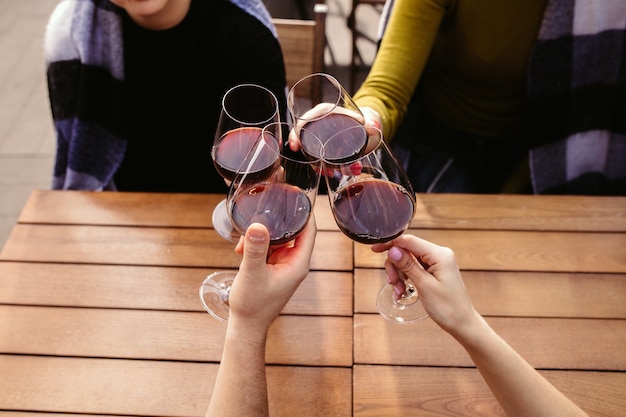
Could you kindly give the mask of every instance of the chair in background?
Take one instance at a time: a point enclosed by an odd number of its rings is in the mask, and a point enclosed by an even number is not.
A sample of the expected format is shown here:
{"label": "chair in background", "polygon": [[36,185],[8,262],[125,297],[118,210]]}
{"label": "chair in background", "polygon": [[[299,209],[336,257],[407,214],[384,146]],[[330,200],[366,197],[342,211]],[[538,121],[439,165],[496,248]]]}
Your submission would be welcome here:
{"label": "chair in background", "polygon": [[347,20],[347,25],[351,32],[352,44],[349,78],[350,82],[350,90],[353,95],[356,89],[356,77],[359,64],[360,65],[366,65],[359,51],[357,43],[358,38],[363,38],[373,43],[377,43],[378,39],[373,39],[358,29],[357,24],[357,9],[362,5],[367,5],[381,10],[385,4],[385,0],[352,0],[352,8]]}
{"label": "chair in background", "polygon": [[[300,79],[312,73],[324,72],[324,52],[326,45],[325,27],[328,5],[319,3],[314,5],[314,20],[286,19],[273,18],[276,27],[284,58],[288,88],[292,86]],[[309,97],[302,97],[307,98],[319,97],[321,93],[318,86],[311,85]]]}

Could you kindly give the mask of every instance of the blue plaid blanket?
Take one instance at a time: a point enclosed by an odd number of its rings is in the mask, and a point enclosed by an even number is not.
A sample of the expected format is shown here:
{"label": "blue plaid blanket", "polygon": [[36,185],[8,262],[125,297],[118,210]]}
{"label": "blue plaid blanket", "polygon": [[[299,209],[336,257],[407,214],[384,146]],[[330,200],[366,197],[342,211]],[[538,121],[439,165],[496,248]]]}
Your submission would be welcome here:
{"label": "blue plaid blanket", "polygon": [[[44,48],[52,112],[57,139],[57,148],[52,189],[114,190],[113,176],[122,161],[128,145],[121,132],[123,128],[119,123],[122,98],[119,92],[119,84],[124,82],[124,70],[121,9],[108,0],[63,0],[58,4],[50,18],[46,32]],[[276,31],[268,11],[261,0],[228,0],[263,23],[276,36]],[[81,118],[79,113],[88,107],[100,109],[102,118],[106,121],[107,129],[99,123]],[[48,70],[52,64],[70,60],[76,64],[61,73]],[[84,68],[89,68],[91,73],[108,74],[99,78],[85,76]],[[67,114],[67,107],[76,108],[76,113]],[[67,102],[80,103],[75,106],[68,106]]]}

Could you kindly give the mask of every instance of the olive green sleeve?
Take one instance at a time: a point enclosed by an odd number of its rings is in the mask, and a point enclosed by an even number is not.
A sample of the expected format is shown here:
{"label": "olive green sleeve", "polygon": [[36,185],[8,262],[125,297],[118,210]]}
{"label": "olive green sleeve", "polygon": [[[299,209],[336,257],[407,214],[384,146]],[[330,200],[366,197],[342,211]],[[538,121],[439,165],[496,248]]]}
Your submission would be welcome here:
{"label": "olive green sleeve", "polygon": [[354,96],[355,102],[361,107],[371,107],[381,115],[384,135],[387,140],[391,139],[406,111],[407,106],[424,68],[444,15],[452,0],[396,0],[380,47],[367,78]]}

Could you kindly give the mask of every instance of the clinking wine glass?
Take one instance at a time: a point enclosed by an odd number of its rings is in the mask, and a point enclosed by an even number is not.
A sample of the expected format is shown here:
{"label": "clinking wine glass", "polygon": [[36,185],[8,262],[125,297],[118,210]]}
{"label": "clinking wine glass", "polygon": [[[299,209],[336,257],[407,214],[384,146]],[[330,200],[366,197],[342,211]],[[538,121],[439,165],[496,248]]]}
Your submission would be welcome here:
{"label": "clinking wine glass", "polygon": [[[288,108],[303,151],[313,158],[319,158],[321,154],[320,142],[323,146],[332,137],[341,137],[333,142],[342,146],[327,146],[324,150],[326,160],[339,163],[352,160],[364,153],[367,142],[367,136],[364,125],[364,116],[351,97],[335,77],[324,73],[315,73],[302,78],[290,89],[287,100]],[[304,131],[299,130],[306,127]]]}
{"label": "clinking wine glass", "polygon": [[[257,142],[246,158],[239,172],[234,176],[227,199],[226,207],[232,224],[238,233],[245,234],[247,227],[253,223],[261,223],[267,228],[270,236],[270,243],[274,248],[288,244],[300,234],[306,226],[312,214],[320,179],[322,164],[320,159],[314,160],[300,152],[295,152],[285,146],[278,148],[272,145],[275,141],[282,142],[288,133],[290,126],[285,123],[277,122],[266,126],[262,134],[262,139]],[[229,313],[228,296],[235,274],[216,273],[205,280],[201,292],[204,307],[210,314],[222,321],[227,321]],[[258,159],[265,154],[274,154],[273,163],[263,170],[251,169],[258,164]]]}
{"label": "clinking wine glass", "polygon": [[[373,127],[367,127],[368,142],[365,155],[351,161],[339,163],[324,160],[324,171],[333,215],[340,230],[354,241],[365,244],[384,243],[396,238],[406,231],[414,215],[415,207],[415,195],[407,175],[384,141],[380,130]],[[410,323],[428,316],[421,302],[416,288],[410,280],[398,271],[406,287],[405,293],[398,299],[394,298],[393,286],[385,285],[377,295],[377,306],[380,314],[386,318],[399,323]],[[324,152],[327,146],[341,147],[341,137],[337,136],[329,139],[325,145]]]}
{"label": "clinking wine glass", "polygon": [[[266,88],[255,84],[242,84],[231,88],[225,94],[222,100],[222,107],[216,130],[212,151],[212,158],[216,169],[228,184],[233,180],[249,152],[260,137],[262,129],[269,124],[280,121],[278,101],[273,93]],[[239,235],[233,231],[226,208],[226,201],[224,198],[215,208],[212,216],[214,228],[221,236],[230,241],[235,241]]]}
{"label": "clinking wine glass", "polygon": [[[224,95],[212,150],[212,159],[217,170],[227,183],[231,183],[243,164],[249,152],[262,137],[262,130],[267,124],[279,121],[279,109],[278,102],[274,94],[266,88],[255,84],[242,84],[231,88]],[[218,271],[208,276],[201,285],[199,290],[202,303],[206,311],[219,321],[226,321],[228,309],[227,303],[230,286],[236,275],[236,271]],[[214,228],[224,239],[233,242],[240,236],[233,228],[226,207],[226,198],[213,209],[212,218]],[[264,172],[267,165],[272,165],[275,153],[271,153],[268,160],[258,157],[257,164],[247,167],[259,172]],[[211,309],[207,305],[211,297],[222,297],[226,307],[226,313],[215,308]],[[268,146],[278,149],[283,145],[279,142],[275,142]],[[221,304],[216,301],[216,306]]]}

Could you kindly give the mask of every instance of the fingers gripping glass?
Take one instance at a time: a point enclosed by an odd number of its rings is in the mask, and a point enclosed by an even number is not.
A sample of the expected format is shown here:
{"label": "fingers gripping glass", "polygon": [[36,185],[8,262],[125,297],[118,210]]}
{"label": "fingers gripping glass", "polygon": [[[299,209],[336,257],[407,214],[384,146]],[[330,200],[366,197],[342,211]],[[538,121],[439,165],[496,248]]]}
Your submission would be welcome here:
{"label": "fingers gripping glass", "polygon": [[[409,227],[415,211],[415,195],[406,174],[384,141],[380,129],[367,127],[368,137],[365,154],[350,161],[338,163],[324,159],[324,170],[331,207],[335,220],[341,231],[356,242],[370,244],[387,242],[401,235]],[[392,285],[384,285],[377,298],[377,304],[380,314],[389,319],[401,323],[408,323],[427,317],[415,287],[410,280],[399,272],[407,290],[400,298],[395,298]],[[334,146],[333,141],[342,139],[338,136],[330,139],[323,147]]]}

